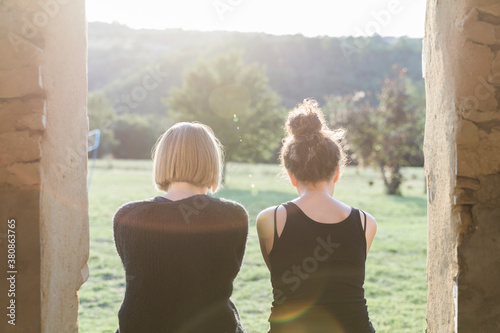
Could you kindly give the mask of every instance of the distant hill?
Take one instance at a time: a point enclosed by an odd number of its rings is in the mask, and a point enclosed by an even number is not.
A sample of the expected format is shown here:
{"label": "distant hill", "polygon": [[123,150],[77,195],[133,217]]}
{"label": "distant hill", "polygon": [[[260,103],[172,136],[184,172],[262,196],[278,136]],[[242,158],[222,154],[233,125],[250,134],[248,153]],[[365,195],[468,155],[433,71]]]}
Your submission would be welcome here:
{"label": "distant hill", "polygon": [[[403,38],[383,38],[378,36],[367,38],[336,38],[328,37],[308,38],[301,35],[274,36],[260,33],[206,32],[175,30],[136,30],[117,24],[89,23],[88,31],[89,85],[89,92],[103,91],[116,109],[127,104],[126,98],[135,92],[136,99],[141,103],[129,103],[127,110],[133,113],[165,115],[166,109],[162,101],[167,95],[170,88],[181,84],[183,71],[193,65],[197,59],[208,57],[221,53],[236,50],[241,52],[245,61],[249,63],[257,62],[266,66],[270,86],[282,97],[283,105],[289,108],[307,97],[315,97],[321,104],[325,95],[347,95],[355,90],[378,91],[379,83],[389,74],[394,63],[407,68],[410,78],[416,81],[421,81],[421,39]],[[148,74],[156,71],[163,73],[154,88],[144,89],[144,79]]]}

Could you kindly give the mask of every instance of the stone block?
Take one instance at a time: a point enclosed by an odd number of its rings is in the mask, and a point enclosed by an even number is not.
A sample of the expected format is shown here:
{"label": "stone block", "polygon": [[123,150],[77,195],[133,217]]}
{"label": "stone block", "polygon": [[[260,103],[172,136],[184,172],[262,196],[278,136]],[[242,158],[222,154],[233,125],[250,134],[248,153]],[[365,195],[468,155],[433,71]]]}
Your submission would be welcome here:
{"label": "stone block", "polygon": [[469,121],[461,121],[458,126],[456,139],[457,145],[459,148],[473,149],[477,148],[479,144],[479,131],[476,125]]}
{"label": "stone block", "polygon": [[0,38],[0,59],[3,59],[0,62],[0,70],[10,69],[15,68],[23,67],[24,64],[16,57],[16,53],[7,36],[3,37],[5,38]]}
{"label": "stone block", "polygon": [[495,4],[487,6],[483,6],[477,7],[479,12],[495,16],[500,17],[500,4],[496,3],[498,4]]}
{"label": "stone block", "polygon": [[7,183],[17,187],[34,186],[40,184],[40,162],[35,162],[31,163],[17,163],[12,165],[7,168],[7,170],[10,174],[7,180]]}
{"label": "stone block", "polygon": [[14,132],[0,133],[0,166],[7,166],[15,163],[24,162],[32,162],[38,160],[41,156],[40,144],[41,134],[33,134],[28,131],[18,131]]}
{"label": "stone block", "polygon": [[460,188],[456,188],[458,189],[455,189],[454,198],[454,204],[457,205],[473,205],[477,203],[477,199],[468,190]]}
{"label": "stone block", "polygon": [[45,116],[42,112],[41,114],[37,113],[28,113],[21,116],[20,115],[18,119],[16,119],[16,130],[28,130],[43,131],[45,128]]}
{"label": "stone block", "polygon": [[42,87],[41,78],[38,67],[21,67],[23,68],[8,70],[4,70],[0,71],[0,98],[16,98],[31,95],[42,95]]}
{"label": "stone block", "polygon": [[500,111],[489,111],[469,110],[462,110],[462,115],[464,119],[469,120],[480,125],[484,123],[499,122],[500,122]]}
{"label": "stone block", "polygon": [[472,178],[476,178],[479,173],[480,167],[479,159],[476,150],[467,149],[459,148],[457,151],[456,174],[458,176]]}
{"label": "stone block", "polygon": [[475,43],[470,41],[465,43],[461,52],[457,57],[459,62],[470,61],[467,59],[475,59],[467,64],[467,71],[457,71],[453,73],[456,88],[457,108],[460,112],[469,111],[490,111],[497,110],[498,106],[498,102],[496,98],[496,88],[488,79],[491,73],[491,64],[495,54],[488,46]]}
{"label": "stone block", "polygon": [[31,129],[31,130],[40,131],[45,129],[45,103],[43,99],[37,98],[33,98],[29,99],[19,99],[5,100],[0,103],[0,133],[13,131]]}
{"label": "stone block", "polygon": [[492,174],[500,172],[500,129],[491,129],[489,132],[485,131],[480,131],[480,145],[477,151],[477,155],[479,159],[479,163],[480,169],[478,169],[478,174],[485,175]]}
{"label": "stone block", "polygon": [[24,41],[28,41],[42,49],[44,45],[44,38],[42,29],[49,24],[52,17],[47,16],[43,11],[38,0],[33,1],[19,0],[14,0],[16,8],[12,8],[13,6],[2,11],[1,7],[5,6],[5,0],[0,3],[0,39],[5,38],[14,39],[14,44],[18,44],[20,42],[19,37],[23,37]]}
{"label": "stone block", "polygon": [[457,177],[456,183],[455,187],[458,188],[467,189],[476,190],[480,188],[480,181],[477,179],[470,178],[464,177]]}
{"label": "stone block", "polygon": [[466,39],[471,41],[477,43],[485,45],[500,45],[500,27],[494,25],[486,22],[479,21],[479,13],[477,8],[473,8],[463,19],[462,21],[458,23],[458,28],[462,31],[463,35]]}
{"label": "stone block", "polygon": [[[500,187],[500,173],[493,174],[484,176],[479,176],[479,179],[481,186],[480,190],[476,192],[476,196],[483,206],[500,207],[500,195],[499,191]],[[500,233],[496,236],[500,237]],[[500,225],[500,220],[498,222]]]}
{"label": "stone block", "polygon": [[31,41],[19,35],[12,32],[9,32],[5,37],[0,39],[0,59],[3,59],[0,63],[0,70],[14,69],[24,67],[30,65],[35,65],[39,63],[40,57],[43,51]]}

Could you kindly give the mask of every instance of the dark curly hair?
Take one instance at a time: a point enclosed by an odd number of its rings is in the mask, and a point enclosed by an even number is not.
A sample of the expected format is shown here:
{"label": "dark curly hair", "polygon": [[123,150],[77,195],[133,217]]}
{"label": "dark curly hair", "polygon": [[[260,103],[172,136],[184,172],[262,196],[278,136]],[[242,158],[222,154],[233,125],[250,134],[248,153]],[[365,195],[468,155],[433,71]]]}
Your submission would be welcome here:
{"label": "dark curly hair", "polygon": [[291,172],[295,176],[298,181],[309,183],[316,183],[322,181],[327,181],[332,179],[337,168],[342,169],[346,163],[346,155],[340,142],[343,136],[345,131],[341,129],[337,130],[330,130],[327,125],[323,114],[318,105],[317,101],[310,99],[306,99],[289,112],[285,126],[286,133],[280,153],[280,161],[287,171]]}

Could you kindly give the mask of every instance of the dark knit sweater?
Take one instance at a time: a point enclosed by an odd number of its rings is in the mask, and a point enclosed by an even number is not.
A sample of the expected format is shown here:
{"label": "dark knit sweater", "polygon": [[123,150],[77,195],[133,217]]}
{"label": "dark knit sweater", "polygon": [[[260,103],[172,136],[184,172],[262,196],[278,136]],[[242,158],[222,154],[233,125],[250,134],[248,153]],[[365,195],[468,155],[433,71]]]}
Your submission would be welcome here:
{"label": "dark knit sweater", "polygon": [[243,258],[248,231],[248,216],[244,208],[237,203],[204,195],[196,195],[190,198],[174,201],[161,197],[129,203],[119,208],[114,217],[114,235],[116,248],[124,266],[126,277],[126,287],[125,296],[118,314],[120,333],[150,333],[163,332],[180,333],[203,332],[226,333],[243,332],[237,309],[230,299],[233,288],[233,282],[239,271]]}

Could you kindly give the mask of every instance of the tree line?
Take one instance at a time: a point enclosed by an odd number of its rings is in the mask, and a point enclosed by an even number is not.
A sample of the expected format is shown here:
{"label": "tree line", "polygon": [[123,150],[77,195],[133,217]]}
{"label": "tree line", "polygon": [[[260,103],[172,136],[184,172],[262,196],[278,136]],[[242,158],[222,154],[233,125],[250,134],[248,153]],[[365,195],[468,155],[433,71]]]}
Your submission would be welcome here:
{"label": "tree line", "polygon": [[101,128],[102,142],[98,156],[110,154],[117,158],[149,158],[152,145],[163,131],[176,121],[200,121],[211,126],[226,148],[226,161],[265,162],[275,163],[283,132],[282,128],[286,111],[305,98],[314,98],[319,101],[332,127],[342,126],[348,130],[347,138],[350,156],[355,163],[372,164],[380,168],[389,193],[397,193],[399,172],[403,165],[423,165],[421,153],[425,112],[423,81],[421,77],[421,40],[404,38],[384,38],[377,36],[369,38],[307,38],[300,35],[282,36],[220,32],[192,32],[177,30],[133,30],[123,26],[91,23],[89,27],[89,112],[90,128]]}

